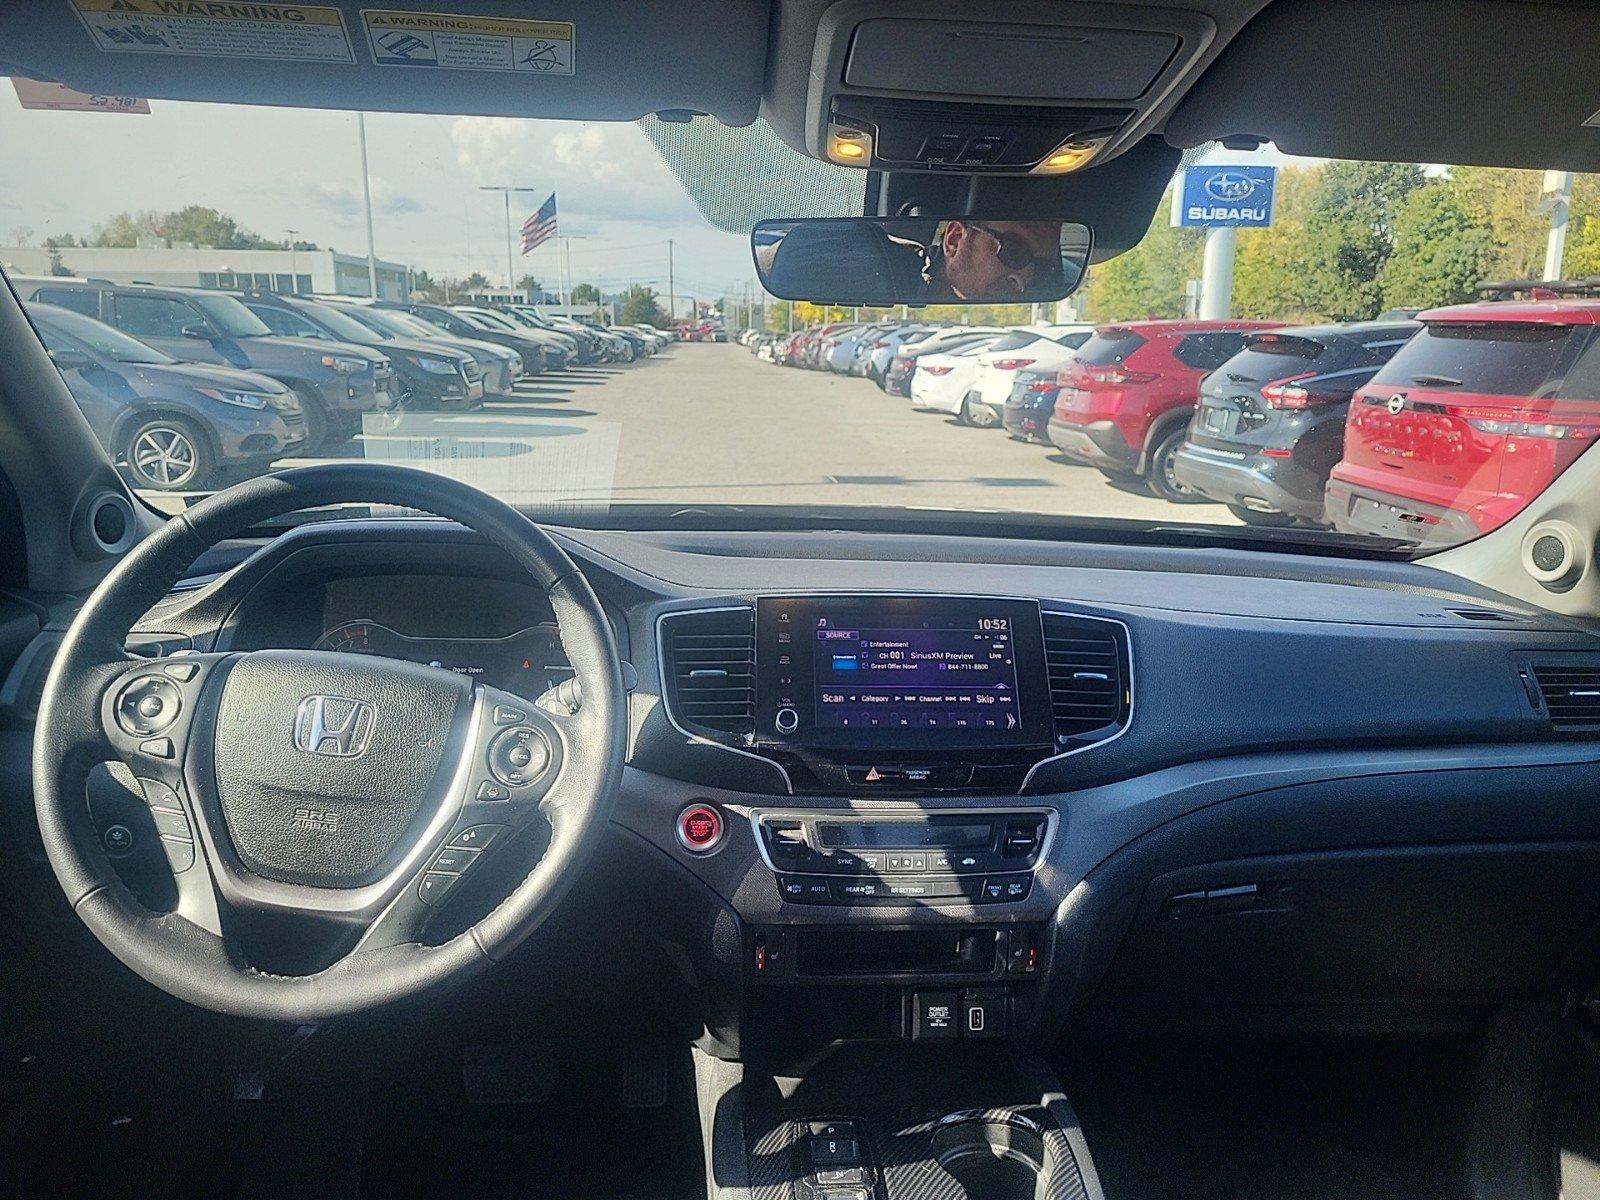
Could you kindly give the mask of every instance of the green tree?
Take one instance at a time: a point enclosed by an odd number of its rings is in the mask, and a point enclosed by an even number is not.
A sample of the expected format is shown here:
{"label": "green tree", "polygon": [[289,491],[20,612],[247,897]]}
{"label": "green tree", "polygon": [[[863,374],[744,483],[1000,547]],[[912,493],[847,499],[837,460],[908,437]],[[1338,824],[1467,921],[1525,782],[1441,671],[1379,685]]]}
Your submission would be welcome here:
{"label": "green tree", "polygon": [[526,274],[519,278],[516,284],[516,289],[530,296],[537,294],[541,291],[541,282],[531,274]]}
{"label": "green tree", "polygon": [[601,302],[601,292],[595,285],[588,283],[581,283],[574,286],[570,293],[570,301],[572,305],[587,304],[597,304]]}
{"label": "green tree", "polygon": [[1199,276],[1203,231],[1175,228],[1170,223],[1170,188],[1154,213],[1149,228],[1137,246],[1125,254],[1092,268],[1086,288],[1086,310],[1095,320],[1119,320],[1149,317],[1183,317],[1187,280]]}
{"label": "green tree", "polygon": [[635,283],[621,294],[618,309],[618,322],[623,325],[645,323],[660,326],[669,324],[668,315],[658,301],[658,292],[647,286]]}
{"label": "green tree", "polygon": [[456,291],[476,291],[488,288],[490,280],[481,271],[473,271],[456,285]]}
{"label": "green tree", "polygon": [[1266,228],[1239,231],[1232,306],[1235,316],[1315,322],[1326,318],[1321,292],[1308,267],[1311,251],[1305,223],[1307,201],[1317,184],[1317,168],[1301,169],[1287,166],[1279,172],[1273,225]]}
{"label": "green tree", "polygon": [[1371,318],[1384,306],[1378,278],[1393,248],[1395,222],[1400,206],[1410,194],[1425,184],[1427,177],[1419,164],[1333,161],[1318,167],[1314,184],[1305,198],[1305,244],[1307,280],[1317,289],[1322,310],[1336,320]]}
{"label": "green tree", "polygon": [[1395,223],[1393,249],[1379,276],[1384,307],[1429,307],[1464,302],[1475,298],[1474,286],[1485,277],[1486,266],[1494,253],[1492,233],[1484,213],[1467,210],[1458,191],[1445,182],[1434,182],[1412,193],[1402,204]]}

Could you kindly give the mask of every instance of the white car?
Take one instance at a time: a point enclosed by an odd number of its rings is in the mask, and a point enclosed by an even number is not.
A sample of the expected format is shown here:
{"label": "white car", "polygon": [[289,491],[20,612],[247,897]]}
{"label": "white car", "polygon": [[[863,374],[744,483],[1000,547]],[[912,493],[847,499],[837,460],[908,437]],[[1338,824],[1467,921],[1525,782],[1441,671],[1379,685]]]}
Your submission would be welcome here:
{"label": "white car", "polygon": [[1071,363],[1077,349],[1092,335],[1094,327],[1090,323],[1019,327],[993,342],[979,355],[976,372],[958,413],[961,423],[987,428],[999,425],[1018,370],[1028,368],[1035,370],[1064,369]]}
{"label": "white car", "polygon": [[999,335],[979,339],[953,351],[924,353],[917,357],[917,369],[912,381],[911,394],[912,405],[915,409],[956,414],[960,412],[977,370],[979,356]]}

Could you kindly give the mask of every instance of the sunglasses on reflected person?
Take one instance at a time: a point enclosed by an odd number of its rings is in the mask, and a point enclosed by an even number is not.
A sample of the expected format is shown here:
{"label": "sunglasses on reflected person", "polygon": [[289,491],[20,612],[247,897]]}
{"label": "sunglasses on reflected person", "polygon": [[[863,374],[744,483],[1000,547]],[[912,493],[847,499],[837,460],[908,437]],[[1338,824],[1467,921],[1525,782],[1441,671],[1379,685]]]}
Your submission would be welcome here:
{"label": "sunglasses on reflected person", "polygon": [[1006,235],[984,224],[969,221],[969,226],[984,233],[997,244],[996,258],[1002,265],[1011,270],[1020,271],[1031,268],[1043,278],[1048,278],[1051,272],[1060,272],[1059,258],[1046,259],[1025,246],[1015,242],[1008,243]]}

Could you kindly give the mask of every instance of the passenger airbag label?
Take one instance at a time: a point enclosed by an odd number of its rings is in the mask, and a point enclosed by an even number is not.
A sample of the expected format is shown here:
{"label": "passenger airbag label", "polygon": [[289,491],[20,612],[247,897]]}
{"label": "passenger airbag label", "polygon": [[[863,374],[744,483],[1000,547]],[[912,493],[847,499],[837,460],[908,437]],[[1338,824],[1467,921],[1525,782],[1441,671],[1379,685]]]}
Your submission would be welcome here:
{"label": "passenger airbag label", "polygon": [[374,62],[381,66],[501,71],[569,76],[574,74],[574,27],[572,23],[388,10],[362,10],[362,16]]}
{"label": "passenger airbag label", "polygon": [[354,63],[354,58],[340,11],[335,7],[197,0],[70,0],[98,49],[105,52]]}

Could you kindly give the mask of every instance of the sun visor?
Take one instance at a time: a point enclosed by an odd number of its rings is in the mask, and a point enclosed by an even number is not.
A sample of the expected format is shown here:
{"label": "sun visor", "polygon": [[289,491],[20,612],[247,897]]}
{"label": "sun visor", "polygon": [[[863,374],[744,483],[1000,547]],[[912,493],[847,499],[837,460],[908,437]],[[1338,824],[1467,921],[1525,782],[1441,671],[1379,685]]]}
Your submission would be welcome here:
{"label": "sun visor", "polygon": [[1283,151],[1306,156],[1587,171],[1600,171],[1600,91],[1592,83],[1600,51],[1600,22],[1593,4],[1538,4],[1527,0],[1272,0],[1228,45],[1168,118],[1164,133],[1173,143],[1185,147],[1245,134],[1271,140]]}
{"label": "sun visor", "polygon": [[443,1],[373,7],[348,2],[304,5],[212,0],[17,0],[0,5],[0,72],[61,83],[80,91],[117,96],[306,107],[623,121],[663,110],[693,110],[739,126],[756,118],[762,89],[770,5],[763,0],[682,0],[648,5],[622,0]]}

